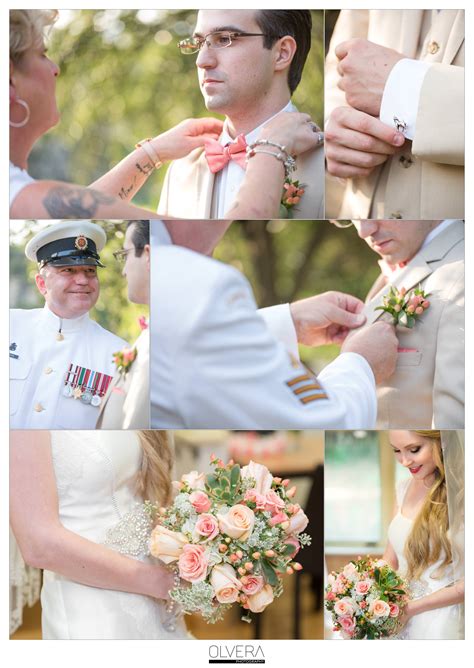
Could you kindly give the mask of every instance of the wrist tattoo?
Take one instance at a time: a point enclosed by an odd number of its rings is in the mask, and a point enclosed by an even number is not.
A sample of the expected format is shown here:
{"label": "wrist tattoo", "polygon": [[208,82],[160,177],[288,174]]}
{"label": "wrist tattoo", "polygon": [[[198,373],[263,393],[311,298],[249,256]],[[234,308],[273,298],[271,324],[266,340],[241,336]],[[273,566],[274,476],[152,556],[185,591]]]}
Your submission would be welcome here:
{"label": "wrist tattoo", "polygon": [[137,162],[135,166],[136,166],[137,170],[143,174],[143,175],[148,176],[155,170],[155,166],[153,164],[149,163],[148,162],[143,165],[141,165]]}
{"label": "wrist tattoo", "polygon": [[51,218],[93,218],[99,206],[103,204],[108,205],[112,204],[116,201],[115,198],[92,189],[85,187],[66,186],[56,186],[50,189],[43,200],[43,205],[48,212]]}
{"label": "wrist tattoo", "polygon": [[128,197],[135,187],[135,178],[133,182],[128,188],[122,187],[118,194],[119,197],[123,200],[128,200]]}

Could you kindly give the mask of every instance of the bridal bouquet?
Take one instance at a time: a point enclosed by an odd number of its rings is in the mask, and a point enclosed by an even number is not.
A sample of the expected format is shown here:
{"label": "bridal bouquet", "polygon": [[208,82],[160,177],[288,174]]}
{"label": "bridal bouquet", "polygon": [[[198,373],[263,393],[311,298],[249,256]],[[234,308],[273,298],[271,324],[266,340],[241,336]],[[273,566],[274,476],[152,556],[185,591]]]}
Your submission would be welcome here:
{"label": "bridal bouquet", "polygon": [[194,471],[181,477],[181,482],[174,483],[178,492],[171,506],[157,510],[157,524],[150,535],[150,553],[173,569],[178,578],[169,596],[188,613],[199,612],[208,623],[213,623],[222,618],[224,612],[235,603],[246,611],[241,619],[250,622],[249,611],[259,613],[283,592],[282,574],[301,570],[302,566],[293,560],[300,548],[311,543],[311,537],[303,532],[308,523],[308,519],[298,504],[291,502],[297,488],[288,488],[289,481],[273,476],[265,466],[252,462],[242,468],[231,461],[227,464],[211,455],[212,472],[207,475]]}
{"label": "bridal bouquet", "polygon": [[408,598],[406,583],[385,561],[359,557],[356,561],[351,561],[339,572],[332,572],[328,577],[325,598],[326,609],[331,612],[334,631],[339,631],[344,639],[373,639],[392,636],[398,631],[400,618]]}

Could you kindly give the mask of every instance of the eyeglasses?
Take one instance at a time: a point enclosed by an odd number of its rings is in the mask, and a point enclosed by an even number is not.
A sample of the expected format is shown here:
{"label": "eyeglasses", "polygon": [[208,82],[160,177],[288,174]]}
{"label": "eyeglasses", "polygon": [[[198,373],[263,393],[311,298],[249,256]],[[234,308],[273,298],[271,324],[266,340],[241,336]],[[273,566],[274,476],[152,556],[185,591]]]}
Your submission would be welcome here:
{"label": "eyeglasses", "polygon": [[241,37],[260,36],[271,36],[263,33],[234,32],[224,31],[216,31],[206,35],[203,37],[191,37],[180,41],[177,45],[183,55],[190,55],[199,52],[205,43],[210,49],[221,49],[231,46],[234,40]]}
{"label": "eyeglasses", "polygon": [[128,253],[130,253],[132,249],[119,249],[121,250],[114,251],[113,254],[114,257],[119,263],[124,264],[127,258]]}

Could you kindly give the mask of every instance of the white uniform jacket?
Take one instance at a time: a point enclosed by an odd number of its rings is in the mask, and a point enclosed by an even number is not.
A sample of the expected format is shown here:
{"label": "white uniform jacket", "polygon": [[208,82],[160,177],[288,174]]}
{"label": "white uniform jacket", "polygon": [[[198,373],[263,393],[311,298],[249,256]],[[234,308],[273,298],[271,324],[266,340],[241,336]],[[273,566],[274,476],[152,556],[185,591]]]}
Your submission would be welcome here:
{"label": "white uniform jacket", "polygon": [[100,407],[73,395],[74,373],[84,369],[91,381],[107,382],[106,376],[113,376],[115,371],[113,353],[123,348],[126,342],[100,326],[86,314],[76,319],[60,319],[46,306],[42,309],[14,309],[10,311],[10,429],[95,429]]}
{"label": "white uniform jacket", "polygon": [[316,378],[282,342],[277,340],[266,324],[264,314],[259,314],[248,282],[238,271],[217,261],[177,246],[161,246],[152,243],[153,274],[151,292],[151,428],[300,429],[348,428],[373,428],[377,411],[373,372],[364,358],[354,353],[342,354]]}

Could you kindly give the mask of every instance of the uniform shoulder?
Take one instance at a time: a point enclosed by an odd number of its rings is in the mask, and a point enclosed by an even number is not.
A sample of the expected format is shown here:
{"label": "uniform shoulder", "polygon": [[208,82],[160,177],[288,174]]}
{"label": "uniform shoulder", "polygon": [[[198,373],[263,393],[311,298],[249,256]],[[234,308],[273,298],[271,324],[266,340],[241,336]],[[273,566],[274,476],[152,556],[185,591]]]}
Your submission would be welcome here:
{"label": "uniform shoulder", "polygon": [[118,349],[128,345],[127,341],[118,336],[110,331],[106,329],[94,320],[90,319],[89,323],[91,328],[93,332],[99,336],[105,341],[112,346],[114,346]]}
{"label": "uniform shoulder", "polygon": [[246,281],[240,272],[234,268],[220,261],[180,246],[174,245],[172,246],[163,246],[156,250],[153,272],[154,276],[154,283],[159,282],[169,290],[182,289],[187,286],[201,287],[225,280]]}
{"label": "uniform shoulder", "polygon": [[43,312],[43,308],[25,309],[12,308],[10,311],[10,323],[31,322],[40,316]]}

